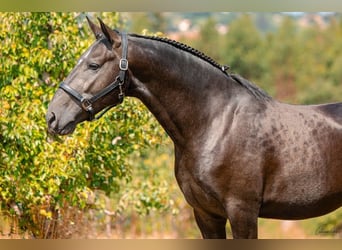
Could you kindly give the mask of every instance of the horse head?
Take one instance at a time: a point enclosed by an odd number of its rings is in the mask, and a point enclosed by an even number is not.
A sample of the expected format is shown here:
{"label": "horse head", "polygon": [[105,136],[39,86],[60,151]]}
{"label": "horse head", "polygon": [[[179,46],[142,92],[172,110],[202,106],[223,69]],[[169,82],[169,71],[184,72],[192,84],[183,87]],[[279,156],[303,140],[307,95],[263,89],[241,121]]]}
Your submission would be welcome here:
{"label": "horse head", "polygon": [[[78,123],[87,120],[92,120],[100,117],[110,108],[122,102],[127,88],[127,73],[128,69],[127,52],[127,38],[125,34],[112,30],[99,19],[100,26],[95,25],[92,21],[87,18],[90,27],[97,40],[90,46],[86,52],[82,54],[76,65],[68,76],[60,85],[49,105],[46,117],[49,133],[64,135],[72,133]],[[95,116],[101,111],[100,115]]]}

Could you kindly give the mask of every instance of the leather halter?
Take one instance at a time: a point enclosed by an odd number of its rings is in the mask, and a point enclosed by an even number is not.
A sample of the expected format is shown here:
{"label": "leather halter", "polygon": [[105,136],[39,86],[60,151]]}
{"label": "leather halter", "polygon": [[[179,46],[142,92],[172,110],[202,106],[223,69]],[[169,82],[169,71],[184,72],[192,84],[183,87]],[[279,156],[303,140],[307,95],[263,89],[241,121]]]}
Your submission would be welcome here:
{"label": "leather halter", "polygon": [[[63,82],[58,86],[74,99],[78,102],[79,106],[89,114],[88,120],[90,121],[99,119],[111,108],[123,102],[124,96],[124,92],[122,86],[124,85],[126,74],[127,69],[128,71],[127,50],[128,49],[127,34],[125,33],[121,33],[122,43],[122,57],[119,64],[120,71],[114,82],[109,85],[94,95],[92,97],[88,98],[79,93],[74,89]],[[117,88],[119,88],[119,93],[118,95],[119,103],[114,104],[107,107],[97,116],[95,116],[95,112],[92,105],[98,100],[103,97],[115,90]]]}

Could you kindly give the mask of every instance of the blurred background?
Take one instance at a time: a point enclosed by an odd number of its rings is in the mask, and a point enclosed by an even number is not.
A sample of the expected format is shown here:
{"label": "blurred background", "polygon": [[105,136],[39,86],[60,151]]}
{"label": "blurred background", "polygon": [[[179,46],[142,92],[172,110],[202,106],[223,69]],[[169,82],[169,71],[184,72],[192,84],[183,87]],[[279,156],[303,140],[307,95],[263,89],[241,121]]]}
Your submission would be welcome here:
{"label": "blurred background", "polygon": [[[79,125],[72,137],[49,138],[46,133],[45,114],[48,104],[59,84],[68,74],[81,54],[94,40],[85,19],[86,14],[92,18],[100,17],[108,26],[133,33],[164,36],[187,44],[205,53],[222,65],[229,65],[231,72],[240,74],[265,90],[273,97],[281,101],[296,104],[317,104],[342,100],[342,14],[332,12],[312,13],[297,12],[293,13],[148,13],[144,12],[120,13],[0,13],[0,128],[0,238],[201,238],[193,217],[191,208],[186,203],[178,187],[174,176],[172,143],[152,115],[138,100],[126,98],[124,103],[110,111],[99,121]],[[342,209],[328,215],[303,221],[259,220],[259,238],[340,238],[342,230]],[[232,237],[227,223],[228,236]]]}

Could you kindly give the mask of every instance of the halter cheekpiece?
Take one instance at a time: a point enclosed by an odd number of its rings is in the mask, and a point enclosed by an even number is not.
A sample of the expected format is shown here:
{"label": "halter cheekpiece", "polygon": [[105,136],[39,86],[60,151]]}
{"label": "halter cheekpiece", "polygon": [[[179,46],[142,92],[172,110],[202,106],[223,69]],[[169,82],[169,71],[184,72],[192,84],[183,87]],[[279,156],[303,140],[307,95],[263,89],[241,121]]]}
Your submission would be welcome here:
{"label": "halter cheekpiece", "polygon": [[[128,49],[127,34],[125,33],[121,33],[122,43],[122,57],[119,63],[119,70],[120,68],[119,74],[112,83],[94,95],[92,97],[88,98],[79,93],[74,89],[63,82],[58,86],[74,99],[78,102],[79,106],[89,114],[88,120],[90,121],[99,119],[111,108],[118,104],[123,102],[124,96],[123,86],[125,82],[126,73],[128,69],[127,50]],[[107,107],[97,116],[95,116],[95,112],[92,105],[99,99],[105,96],[110,93],[117,88],[119,89],[118,100],[119,98],[119,103],[114,104]]]}

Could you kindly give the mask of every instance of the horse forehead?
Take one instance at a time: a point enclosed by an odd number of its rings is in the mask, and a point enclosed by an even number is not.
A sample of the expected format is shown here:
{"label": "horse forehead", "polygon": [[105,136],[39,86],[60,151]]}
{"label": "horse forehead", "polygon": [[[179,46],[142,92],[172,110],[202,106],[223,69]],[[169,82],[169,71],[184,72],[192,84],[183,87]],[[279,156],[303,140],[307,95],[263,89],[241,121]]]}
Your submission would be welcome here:
{"label": "horse forehead", "polygon": [[94,57],[94,58],[99,56],[103,57],[106,55],[105,51],[107,50],[105,44],[101,43],[101,41],[96,41],[93,45],[89,47],[87,51],[82,55],[78,61],[77,65],[81,64],[84,60],[91,58],[89,57]]}
{"label": "horse forehead", "polygon": [[92,52],[92,51],[94,48],[92,45],[79,59],[77,63],[77,66],[81,64],[85,59],[87,59]]}

